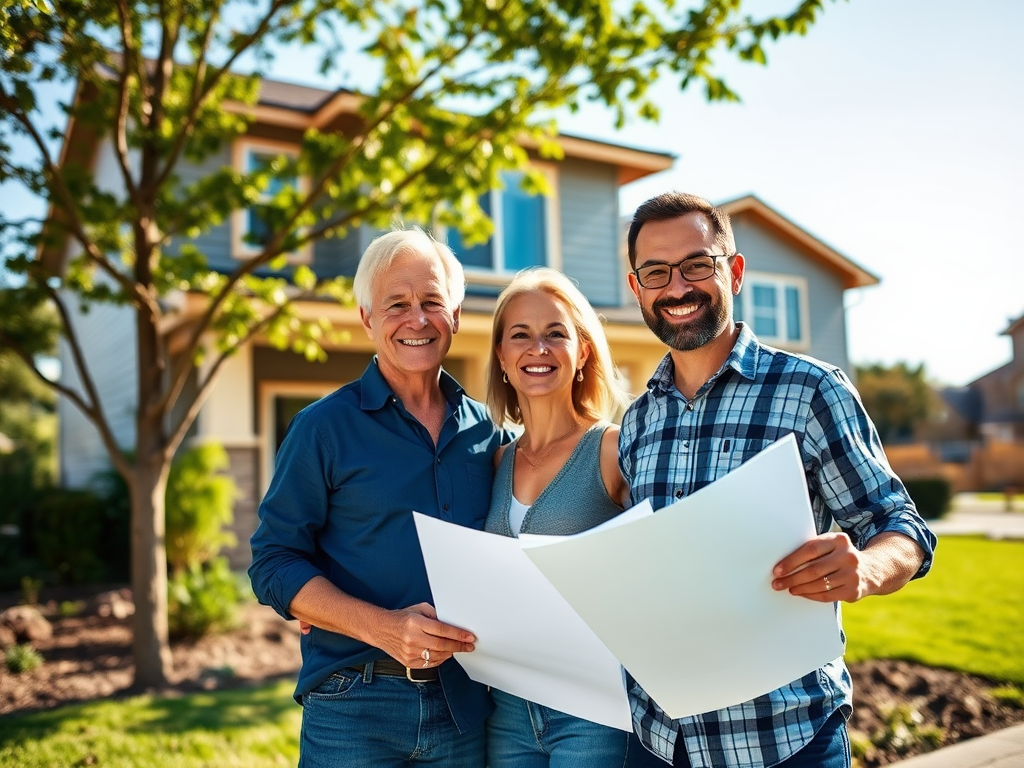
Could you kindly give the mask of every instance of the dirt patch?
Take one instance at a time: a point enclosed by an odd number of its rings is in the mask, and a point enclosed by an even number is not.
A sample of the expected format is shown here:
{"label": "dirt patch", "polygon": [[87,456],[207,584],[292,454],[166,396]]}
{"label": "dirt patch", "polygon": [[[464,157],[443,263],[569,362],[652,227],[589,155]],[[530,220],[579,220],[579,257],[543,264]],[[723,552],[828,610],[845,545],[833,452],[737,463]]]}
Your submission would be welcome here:
{"label": "dirt patch", "polygon": [[[874,746],[859,762],[865,768],[890,764],[900,759],[1024,722],[1024,710],[998,703],[988,692],[998,684],[983,678],[902,661],[883,660],[851,665],[855,695],[855,711],[850,724],[851,732],[879,742],[878,734],[891,733],[885,744]],[[59,600],[74,597],[53,598],[46,611],[53,627],[52,637],[32,643],[46,662],[36,670],[15,675],[0,666],[0,716],[129,693],[132,682],[131,619],[92,615],[62,618],[57,615]],[[297,623],[283,621],[271,609],[251,603],[243,606],[236,630],[196,641],[172,643],[173,669],[169,693],[184,693],[254,684],[273,679],[294,678],[300,659]],[[891,713],[902,705],[905,718],[894,720]],[[12,603],[0,601],[0,610]]]}

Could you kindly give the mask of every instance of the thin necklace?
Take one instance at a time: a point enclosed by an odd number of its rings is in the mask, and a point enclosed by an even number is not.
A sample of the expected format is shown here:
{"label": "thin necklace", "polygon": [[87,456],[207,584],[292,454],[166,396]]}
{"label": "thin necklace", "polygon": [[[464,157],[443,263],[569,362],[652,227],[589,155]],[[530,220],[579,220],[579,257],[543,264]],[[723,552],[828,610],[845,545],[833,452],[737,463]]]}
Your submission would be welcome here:
{"label": "thin necklace", "polygon": [[560,436],[551,441],[546,451],[536,461],[530,458],[520,443],[517,447],[517,455],[520,455],[535,469],[548,457],[559,443],[577,430],[580,426],[579,422],[574,421],[570,429]]}

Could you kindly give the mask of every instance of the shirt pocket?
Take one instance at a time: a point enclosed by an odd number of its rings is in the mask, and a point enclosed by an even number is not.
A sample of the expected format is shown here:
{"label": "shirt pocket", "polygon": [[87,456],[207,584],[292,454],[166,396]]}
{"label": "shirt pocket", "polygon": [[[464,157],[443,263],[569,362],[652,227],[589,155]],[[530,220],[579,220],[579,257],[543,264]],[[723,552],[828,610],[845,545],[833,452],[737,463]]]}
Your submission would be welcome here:
{"label": "shirt pocket", "polygon": [[702,457],[707,481],[712,482],[731,472],[756,455],[775,441],[765,439],[748,439],[729,437],[714,437],[709,440],[702,453]]}

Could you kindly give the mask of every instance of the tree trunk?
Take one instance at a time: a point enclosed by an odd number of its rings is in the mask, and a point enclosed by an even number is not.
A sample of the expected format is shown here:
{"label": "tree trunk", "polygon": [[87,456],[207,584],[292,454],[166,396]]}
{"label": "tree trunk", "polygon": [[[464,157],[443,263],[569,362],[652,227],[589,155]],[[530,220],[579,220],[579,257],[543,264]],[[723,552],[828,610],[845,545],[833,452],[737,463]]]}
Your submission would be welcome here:
{"label": "tree trunk", "polygon": [[145,690],[164,687],[168,681],[172,666],[168,634],[167,603],[167,575],[165,541],[165,496],[167,472],[162,462],[146,462],[139,458],[131,491],[132,544],[131,565],[131,579],[135,610],[133,625],[133,653],[135,665],[134,689]]}

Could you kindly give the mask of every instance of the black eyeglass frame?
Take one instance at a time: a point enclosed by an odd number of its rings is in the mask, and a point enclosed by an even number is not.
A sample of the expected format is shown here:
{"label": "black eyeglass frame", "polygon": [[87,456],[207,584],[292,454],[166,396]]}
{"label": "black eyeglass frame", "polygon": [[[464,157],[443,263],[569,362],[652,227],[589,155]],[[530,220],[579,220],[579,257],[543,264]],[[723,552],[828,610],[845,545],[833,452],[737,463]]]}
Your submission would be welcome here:
{"label": "black eyeglass frame", "polygon": [[[633,270],[634,275],[639,285],[645,289],[654,290],[666,287],[671,283],[673,270],[678,269],[682,278],[688,282],[701,282],[710,278],[716,273],[718,259],[729,259],[737,254],[703,254],[691,256],[676,263],[667,263],[657,262],[646,264]],[[712,270],[703,277],[692,279],[686,276],[684,269],[685,263],[701,258],[712,257]],[[646,285],[639,272],[650,267],[661,267],[669,269],[666,281],[662,284],[654,286]]]}

